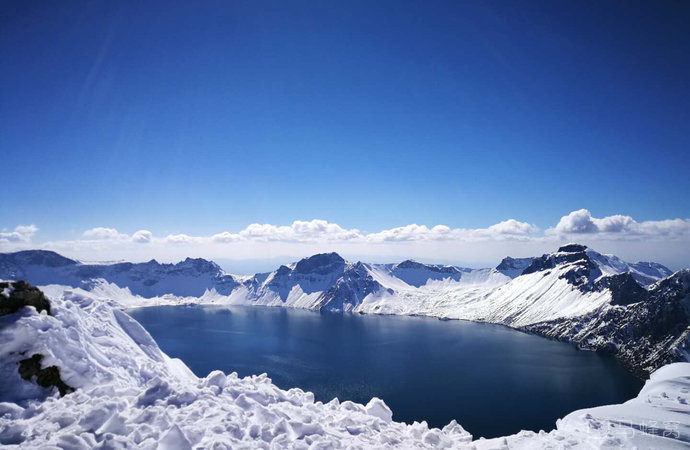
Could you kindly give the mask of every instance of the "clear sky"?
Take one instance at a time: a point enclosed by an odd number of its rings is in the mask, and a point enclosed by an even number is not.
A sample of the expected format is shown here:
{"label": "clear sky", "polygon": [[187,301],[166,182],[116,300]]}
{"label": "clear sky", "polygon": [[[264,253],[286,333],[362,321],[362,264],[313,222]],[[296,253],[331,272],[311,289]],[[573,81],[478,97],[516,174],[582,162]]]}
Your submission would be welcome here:
{"label": "clear sky", "polygon": [[210,236],[224,231],[238,233],[252,223],[289,226],[296,220],[322,219],[346,229],[374,233],[411,224],[466,229],[486,228],[511,218],[545,231],[572,212],[586,207],[596,219],[621,214],[639,223],[690,218],[690,56],[690,2],[576,1],[395,2],[158,1],[4,1],[0,6],[0,155],[3,161],[0,226],[8,236],[18,225],[36,225],[32,243],[83,238],[85,230],[104,226],[131,237],[139,229],[158,235]]}

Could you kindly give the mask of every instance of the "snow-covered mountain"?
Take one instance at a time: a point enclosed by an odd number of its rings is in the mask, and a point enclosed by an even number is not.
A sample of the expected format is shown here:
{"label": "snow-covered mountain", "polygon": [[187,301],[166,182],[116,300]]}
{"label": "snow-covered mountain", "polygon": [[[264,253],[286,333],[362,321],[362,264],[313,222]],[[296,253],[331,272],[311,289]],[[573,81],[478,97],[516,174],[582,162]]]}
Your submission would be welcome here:
{"label": "snow-covered mountain", "polygon": [[126,262],[107,264],[86,264],[62,256],[52,251],[36,250],[29,250],[12,253],[0,254],[0,278],[13,280],[25,280],[37,285],[56,284],[79,287],[92,280],[103,279],[120,287],[129,289],[133,294],[145,297],[152,297],[170,294],[181,296],[201,296],[206,290],[214,289],[221,294],[229,294],[237,285],[236,279],[225,273],[216,263],[199,258],[188,258],[176,264],[162,264],[154,260],[144,263],[132,263]]}
{"label": "snow-covered mountain", "polygon": [[[566,269],[569,284],[580,287],[583,293],[601,290],[603,284],[613,284],[612,280],[602,281],[613,275],[628,274],[640,285],[647,286],[672,274],[670,270],[657,263],[627,263],[614,256],[600,254],[583,246],[569,244],[552,253],[536,258],[506,258],[494,269],[475,269],[419,263],[411,259],[397,264],[372,264],[346,261],[336,253],[318,254],[278,268],[275,272],[248,277],[234,276],[226,273],[214,262],[198,258],[189,258],[176,264],[161,264],[154,260],[144,263],[89,264],[70,259],[50,251],[34,250],[0,254],[0,279],[23,279],[37,285],[57,284],[75,287],[87,286],[95,280],[104,280],[143,298],[161,297],[168,294],[179,297],[201,297],[208,291],[255,304],[349,311],[376,298],[395,296],[400,293],[407,298],[436,294],[462,296],[468,289],[475,292],[480,288],[495,289],[523,276],[552,269]],[[442,315],[443,311],[438,310],[436,315]]]}
{"label": "snow-covered mountain", "polygon": [[514,278],[522,274],[525,269],[531,265],[535,258],[530,257],[528,258],[518,258],[506,257],[499,264],[496,268],[498,271],[511,278]]}
{"label": "snow-covered mountain", "polygon": [[525,327],[526,330],[550,337],[573,342],[584,348],[615,355],[632,370],[644,376],[652,367],[659,367],[670,362],[690,360],[690,269],[684,269],[652,285],[649,290],[639,297],[643,300],[622,306],[613,306],[580,317],[559,319],[535,324]]}
{"label": "snow-covered mountain", "polygon": [[[382,400],[374,398],[365,405],[337,399],[325,403],[314,400],[314,395],[297,388],[282,391],[265,374],[243,378],[216,370],[198,379],[182,361],[169,358],[146,331],[115,302],[88,291],[56,285],[45,287],[45,295],[24,283],[6,283],[0,290],[0,375],[0,445],[7,448],[50,448],[73,449],[108,448],[171,449],[190,450],[194,448],[449,448],[486,450],[490,449],[619,448],[684,448],[690,440],[690,363],[669,364],[654,373],[636,398],[620,405],[611,405],[572,412],[555,424],[556,428],[549,432],[524,431],[511,436],[477,441],[454,420],[442,429],[429,428],[426,422],[409,424],[392,421],[392,412]],[[675,289],[674,282],[658,289]],[[14,306],[4,310],[5,302]]]}
{"label": "snow-covered mountain", "polygon": [[[659,290],[659,282],[673,275],[669,269],[657,263],[629,263],[611,255],[604,255],[579,244],[566,244],[554,252],[531,258],[506,258],[495,268],[475,269],[425,264],[409,260],[396,264],[373,264],[346,261],[336,253],[318,254],[278,268],[275,272],[241,277],[224,273],[215,263],[201,259],[188,259],[176,264],[142,263],[84,264],[47,251],[29,251],[0,255],[0,279],[23,279],[38,285],[57,284],[83,288],[117,300],[125,306],[191,303],[264,305],[348,312],[405,315],[423,315],[441,318],[491,322],[576,342],[583,347],[585,341],[576,332],[596,318],[615,313],[619,320],[651,301],[681,301]],[[638,373],[647,373],[666,361],[686,359],[679,347],[686,345],[687,335],[681,324],[688,324],[688,317],[682,316],[679,323],[647,330],[672,335],[674,340],[640,348],[640,354],[633,358],[623,350],[613,352]],[[622,338],[595,326],[600,343],[595,347],[600,349]],[[653,308],[648,314],[650,326],[663,312]],[[654,357],[661,349],[672,353],[671,357]]]}
{"label": "snow-covered mountain", "polygon": [[539,258],[534,258],[531,264],[523,270],[522,274],[526,274],[549,269],[562,264],[576,264],[581,268],[572,274],[573,279],[571,281],[575,283],[578,278],[584,276],[589,283],[593,283],[604,277],[626,273],[630,274],[639,284],[646,286],[671,275],[672,271],[661,264],[648,262],[628,263],[613,255],[607,255],[601,254],[580,244],[568,244],[559,248],[557,252],[546,254]]}

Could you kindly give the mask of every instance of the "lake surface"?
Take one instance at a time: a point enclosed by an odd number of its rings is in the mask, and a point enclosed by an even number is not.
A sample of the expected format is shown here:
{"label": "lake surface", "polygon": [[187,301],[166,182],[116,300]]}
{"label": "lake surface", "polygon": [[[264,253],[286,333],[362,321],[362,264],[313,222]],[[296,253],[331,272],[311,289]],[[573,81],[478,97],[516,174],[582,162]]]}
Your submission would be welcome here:
{"label": "lake surface", "polygon": [[626,401],[637,394],[642,384],[610,358],[575,349],[572,345],[530,335],[496,325],[458,321],[443,321],[431,318],[343,314],[260,307],[189,307],[174,306],[144,308],[129,311],[151,334],[165,353],[181,359],[199,376],[206,376],[211,370],[236,371],[241,376],[266,372],[280,388],[298,387],[315,393],[316,399],[326,402],[335,397],[366,403],[373,395],[382,398],[392,409],[395,420],[407,422],[426,420],[430,426],[442,427],[454,418],[476,437],[493,437],[515,433],[522,429],[551,431],[557,419],[576,409]]}

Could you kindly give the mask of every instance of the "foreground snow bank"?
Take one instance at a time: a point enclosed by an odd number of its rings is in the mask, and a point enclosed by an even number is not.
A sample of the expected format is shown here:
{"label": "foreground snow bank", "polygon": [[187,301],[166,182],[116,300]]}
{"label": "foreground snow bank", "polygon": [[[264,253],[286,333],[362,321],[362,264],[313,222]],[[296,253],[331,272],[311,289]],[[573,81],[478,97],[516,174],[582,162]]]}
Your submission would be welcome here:
{"label": "foreground snow bank", "polygon": [[[241,379],[234,373],[228,375],[215,371],[200,380],[181,361],[168,358],[143,328],[113,303],[79,290],[53,288],[47,289],[52,315],[40,314],[30,307],[0,318],[0,371],[2,378],[0,413],[0,445],[16,444],[29,447],[92,448],[99,446],[137,448],[189,448],[198,446],[212,448],[338,448],[342,446],[384,447],[389,446],[415,447],[429,445],[458,446],[471,440],[471,436],[454,422],[442,429],[430,429],[424,424],[407,425],[391,421],[392,413],[382,400],[374,398],[366,406],[336,399],[326,404],[315,402],[313,394],[299,389],[280,390],[265,374]],[[57,365],[64,381],[77,390],[63,397],[42,392],[42,388],[20,378],[17,371],[18,361],[41,353],[45,365]]]}
{"label": "foreground snow bank", "polygon": [[[429,429],[425,423],[409,425],[392,421],[392,413],[382,400],[374,398],[366,406],[336,399],[328,403],[315,402],[313,394],[297,389],[281,390],[265,375],[244,378],[215,371],[204,378],[198,378],[179,360],[171,359],[162,353],[151,336],[113,301],[90,292],[53,286],[45,289],[51,304],[51,315],[28,307],[0,319],[0,445],[71,449],[104,448],[460,448],[522,448],[575,446],[674,447],[683,445],[690,435],[690,364],[672,364],[656,372],[636,399],[624,404],[574,412],[559,422],[556,430],[549,433],[524,432],[504,438],[474,441],[455,421],[442,429]],[[62,379],[77,391],[62,397],[21,378],[17,370],[19,360],[42,354],[42,365],[59,367]]]}

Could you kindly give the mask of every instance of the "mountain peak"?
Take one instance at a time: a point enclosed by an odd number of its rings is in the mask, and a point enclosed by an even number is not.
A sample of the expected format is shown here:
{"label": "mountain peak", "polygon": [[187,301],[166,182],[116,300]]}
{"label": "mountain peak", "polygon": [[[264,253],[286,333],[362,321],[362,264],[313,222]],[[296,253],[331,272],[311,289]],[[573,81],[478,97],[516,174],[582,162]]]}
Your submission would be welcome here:
{"label": "mountain peak", "polygon": [[584,245],[575,243],[568,243],[558,248],[557,252],[568,253],[572,253],[583,252],[589,249],[588,248],[588,247]]}
{"label": "mountain peak", "polygon": [[175,265],[178,267],[187,267],[192,268],[200,272],[220,272],[221,270],[219,266],[215,262],[207,260],[203,258],[192,258],[188,257],[183,261]]}
{"label": "mountain peak", "polygon": [[317,254],[301,260],[297,262],[293,270],[298,273],[325,273],[330,272],[345,265],[346,261],[338,254],[334,252],[326,253]]}
{"label": "mountain peak", "polygon": [[19,252],[0,254],[0,256],[24,265],[40,265],[48,267],[58,267],[78,264],[78,262],[63,256],[53,251],[47,250],[24,250]]}
{"label": "mountain peak", "polygon": [[396,268],[416,268],[424,266],[424,264],[418,262],[412,259],[407,259],[395,265]]}
{"label": "mountain peak", "polygon": [[511,278],[514,278],[522,274],[524,270],[532,264],[535,258],[533,257],[521,258],[505,257],[499,264],[496,268],[496,270]]}

